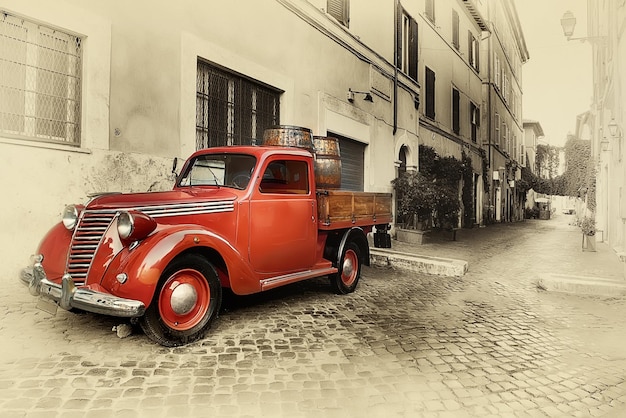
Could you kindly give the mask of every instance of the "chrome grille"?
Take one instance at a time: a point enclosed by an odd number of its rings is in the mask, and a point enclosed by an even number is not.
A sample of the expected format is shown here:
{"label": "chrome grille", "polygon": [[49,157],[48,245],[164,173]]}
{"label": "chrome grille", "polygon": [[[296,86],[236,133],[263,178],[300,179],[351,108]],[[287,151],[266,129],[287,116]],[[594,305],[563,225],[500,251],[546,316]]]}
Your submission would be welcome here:
{"label": "chrome grille", "polygon": [[67,271],[75,281],[77,285],[84,283],[93,258],[100,241],[111,223],[117,211],[101,211],[95,212],[85,211],[82,216],[76,229],[73,236],[67,266]]}

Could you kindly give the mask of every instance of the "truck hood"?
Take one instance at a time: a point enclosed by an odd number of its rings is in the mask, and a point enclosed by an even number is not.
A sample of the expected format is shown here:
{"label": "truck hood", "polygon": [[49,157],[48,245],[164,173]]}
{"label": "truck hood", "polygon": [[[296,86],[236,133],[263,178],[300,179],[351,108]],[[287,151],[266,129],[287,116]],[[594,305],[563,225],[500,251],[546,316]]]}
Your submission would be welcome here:
{"label": "truck hood", "polygon": [[186,188],[169,191],[140,193],[108,193],[93,198],[86,206],[85,210],[107,210],[132,209],[146,212],[152,215],[157,214],[163,211],[170,212],[194,212],[200,211],[205,212],[206,209],[228,206],[232,207],[237,195],[229,188]]}

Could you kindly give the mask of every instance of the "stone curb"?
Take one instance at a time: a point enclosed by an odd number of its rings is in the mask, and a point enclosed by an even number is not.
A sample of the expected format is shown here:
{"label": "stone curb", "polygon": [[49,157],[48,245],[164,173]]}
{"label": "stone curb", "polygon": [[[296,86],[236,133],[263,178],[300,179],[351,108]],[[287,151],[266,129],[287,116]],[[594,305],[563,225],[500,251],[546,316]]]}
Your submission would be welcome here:
{"label": "stone curb", "polygon": [[547,273],[539,276],[539,280],[537,286],[544,290],[556,292],[596,295],[613,296],[626,296],[626,281],[622,280],[611,279],[588,276],[580,276],[560,274],[551,274]]}
{"label": "stone curb", "polygon": [[389,266],[408,271],[443,276],[462,276],[468,271],[468,262],[463,260],[426,256],[400,252],[379,248],[372,248],[370,251],[370,260],[372,265],[377,266]]}

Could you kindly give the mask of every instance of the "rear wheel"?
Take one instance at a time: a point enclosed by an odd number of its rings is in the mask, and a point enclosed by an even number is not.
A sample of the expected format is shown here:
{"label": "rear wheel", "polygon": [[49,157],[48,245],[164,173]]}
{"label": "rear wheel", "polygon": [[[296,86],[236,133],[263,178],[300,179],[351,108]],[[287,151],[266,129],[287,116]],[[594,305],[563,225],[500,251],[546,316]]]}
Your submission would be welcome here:
{"label": "rear wheel", "polygon": [[152,340],[164,346],[172,347],[186,344],[197,340],[203,337],[218,314],[222,297],[222,291],[218,275],[213,265],[204,258],[195,254],[186,254],[175,259],[170,263],[161,276],[151,303],[144,316],[140,318],[140,325],[146,335]]}
{"label": "rear wheel", "polygon": [[334,291],[339,294],[345,294],[353,292],[356,288],[361,274],[362,258],[360,248],[353,242],[348,242],[345,246],[340,259],[338,267],[339,271],[335,274],[330,276],[330,281]]}

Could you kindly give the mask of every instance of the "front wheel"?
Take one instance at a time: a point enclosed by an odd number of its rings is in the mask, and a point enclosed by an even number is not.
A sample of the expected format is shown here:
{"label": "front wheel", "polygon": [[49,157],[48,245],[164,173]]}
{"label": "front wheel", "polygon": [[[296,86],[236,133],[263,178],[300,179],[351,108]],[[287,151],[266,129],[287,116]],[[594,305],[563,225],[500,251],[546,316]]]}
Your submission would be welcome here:
{"label": "front wheel", "polygon": [[362,259],[361,252],[358,246],[353,242],[348,242],[343,251],[340,259],[338,269],[340,270],[335,274],[330,276],[330,281],[334,291],[339,294],[345,294],[353,292],[356,288],[361,275]]}
{"label": "front wheel", "polygon": [[222,291],[218,275],[213,265],[200,255],[192,254],[186,254],[173,260],[164,271],[159,280],[153,299],[144,316],[140,318],[140,325],[146,335],[152,340],[164,346],[171,347],[183,345],[197,340],[203,337],[218,314],[222,297]]}

